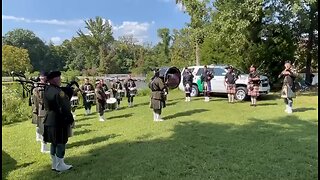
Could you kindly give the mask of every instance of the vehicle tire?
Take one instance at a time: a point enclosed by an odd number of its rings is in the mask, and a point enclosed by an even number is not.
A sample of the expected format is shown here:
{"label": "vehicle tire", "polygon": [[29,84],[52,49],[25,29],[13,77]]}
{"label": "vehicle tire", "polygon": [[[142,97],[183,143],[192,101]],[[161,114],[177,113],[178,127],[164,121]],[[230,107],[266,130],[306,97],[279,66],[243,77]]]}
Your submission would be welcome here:
{"label": "vehicle tire", "polygon": [[235,98],[240,101],[243,101],[247,99],[248,97],[247,92],[247,88],[245,87],[237,87],[236,89]]}
{"label": "vehicle tire", "polygon": [[199,91],[197,86],[196,85],[192,85],[192,88],[190,96],[192,97],[199,96]]}

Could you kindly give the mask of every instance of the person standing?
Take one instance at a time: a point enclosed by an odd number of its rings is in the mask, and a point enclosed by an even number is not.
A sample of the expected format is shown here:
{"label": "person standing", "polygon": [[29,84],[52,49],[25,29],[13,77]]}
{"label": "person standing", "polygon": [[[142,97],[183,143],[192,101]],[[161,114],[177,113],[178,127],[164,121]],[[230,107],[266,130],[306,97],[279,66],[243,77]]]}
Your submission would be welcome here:
{"label": "person standing", "polygon": [[106,106],[106,98],[107,100],[105,92],[103,88],[103,82],[101,81],[100,80],[98,84],[97,84],[95,89],[96,101],[97,112],[99,113],[99,121],[105,121],[104,115],[104,111]]}
{"label": "person standing", "polygon": [[232,66],[229,66],[226,68],[228,71],[225,76],[225,85],[227,90],[228,98],[228,102],[230,103],[234,103],[234,98],[236,90],[236,86],[235,83],[238,78],[236,74],[235,74]]}
{"label": "person standing", "polygon": [[66,146],[69,136],[69,131],[74,120],[71,111],[71,106],[70,99],[60,87],[61,85],[61,71],[51,71],[47,77],[49,84],[45,89],[44,94],[44,100],[45,106],[47,113],[45,117],[44,124],[44,141],[51,144],[51,149],[50,151],[52,163],[52,170],[61,171],[65,171],[70,169],[74,166],[65,164],[64,161]]}
{"label": "person standing", "polygon": [[123,88],[121,83],[119,79],[118,78],[117,76],[114,80],[113,85],[112,83],[112,88],[111,88],[113,93],[113,97],[117,99],[117,105],[116,109],[120,108],[120,103],[122,99],[122,95],[123,97],[122,92],[123,92],[122,90]]}
{"label": "person standing", "polygon": [[42,71],[39,76],[39,84],[36,84],[36,86],[33,90],[32,100],[33,114],[33,123],[36,124],[36,140],[41,142],[41,146],[40,151],[43,153],[49,153],[49,147],[43,140],[44,124],[43,124],[46,112],[44,105],[44,99],[43,101],[44,96],[44,92],[45,86],[47,83],[47,73]]}
{"label": "person standing", "polygon": [[165,103],[167,91],[167,89],[163,81],[159,76],[160,74],[159,69],[155,69],[157,70],[154,70],[154,75],[149,84],[150,85],[148,85],[152,92],[151,93],[150,109],[151,108],[153,109],[154,121],[158,122],[159,121],[163,121],[160,116],[162,112],[162,109],[165,108],[166,104]]}
{"label": "person standing", "polygon": [[201,77],[201,78],[203,85],[205,100],[205,102],[209,102],[210,100],[211,84],[211,79],[214,77],[212,72],[208,70],[206,65],[205,64],[203,73]]}
{"label": "person standing", "polygon": [[89,78],[85,78],[85,83],[80,88],[82,93],[83,99],[83,104],[85,108],[85,115],[87,115],[91,114],[91,107],[93,103],[94,99],[94,86],[90,83]]}
{"label": "person standing", "polygon": [[128,77],[125,82],[124,85],[126,91],[126,95],[128,99],[128,107],[132,107],[133,105],[133,99],[136,94],[137,88],[136,90],[136,85],[133,79],[132,78],[131,74],[128,74]]}
{"label": "person standing", "polygon": [[248,79],[248,95],[251,96],[251,102],[250,106],[256,106],[257,98],[259,95],[260,76],[259,75],[256,70],[256,67],[252,65],[251,65],[249,70],[250,70],[249,76]]}
{"label": "person standing", "polygon": [[292,69],[291,63],[287,62],[286,62],[284,66],[285,68],[278,77],[280,78],[284,78],[283,83],[282,91],[281,93],[281,97],[284,98],[284,101],[286,105],[285,113],[291,114],[292,113],[293,99],[295,96],[295,84],[294,82],[297,75]]}
{"label": "person standing", "polygon": [[191,70],[188,69],[188,67],[185,67],[185,72],[183,78],[183,84],[185,88],[186,101],[185,99],[186,103],[187,102],[191,101],[191,95],[192,87],[193,77],[194,77],[191,71]]}

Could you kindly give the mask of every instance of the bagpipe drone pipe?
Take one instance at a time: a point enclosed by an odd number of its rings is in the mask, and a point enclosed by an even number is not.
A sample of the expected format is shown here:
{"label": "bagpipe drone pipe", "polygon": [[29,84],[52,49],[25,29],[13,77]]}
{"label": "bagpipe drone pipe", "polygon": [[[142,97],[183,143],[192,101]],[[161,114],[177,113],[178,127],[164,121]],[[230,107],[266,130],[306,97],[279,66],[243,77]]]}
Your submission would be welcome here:
{"label": "bagpipe drone pipe", "polygon": [[161,67],[163,68],[159,68],[159,76],[163,81],[165,83],[166,87],[170,89],[174,89],[178,87],[181,80],[181,73],[179,69],[175,67]]}

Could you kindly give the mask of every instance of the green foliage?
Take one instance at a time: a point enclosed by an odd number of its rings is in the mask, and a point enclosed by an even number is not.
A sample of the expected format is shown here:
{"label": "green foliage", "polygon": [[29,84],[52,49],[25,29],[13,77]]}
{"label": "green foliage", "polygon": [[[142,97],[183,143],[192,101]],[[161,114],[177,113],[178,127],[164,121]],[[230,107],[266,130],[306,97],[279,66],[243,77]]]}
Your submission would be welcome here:
{"label": "green foliage", "polygon": [[137,92],[137,96],[149,96],[151,91],[149,88],[144,88],[146,89],[139,89]]}
{"label": "green foliage", "polygon": [[2,74],[9,75],[11,71],[17,71],[15,72],[23,71],[21,72],[30,71],[32,68],[32,64],[31,66],[29,57],[28,53],[28,50],[8,45],[4,45],[3,47],[2,45]]}
{"label": "green foliage", "polygon": [[63,81],[70,82],[70,81],[74,81],[79,82],[80,79],[76,76],[80,76],[81,74],[81,72],[76,70],[69,70],[65,72],[62,72]]}
{"label": "green foliage", "polygon": [[84,108],[77,109],[74,132],[74,136],[70,137],[67,146],[65,157],[65,163],[75,166],[72,170],[59,174],[51,169],[51,161],[48,154],[41,154],[40,149],[40,143],[35,141],[35,126],[29,122],[20,123],[13,126],[2,126],[2,179],[131,179],[163,179],[178,180],[185,179],[189,180],[228,179],[279,179],[283,180],[302,179],[314,180],[318,179],[318,97],[313,95],[297,96],[294,102],[294,111],[292,115],[287,115],[284,111],[285,105],[278,95],[272,95],[268,98],[258,101],[258,107],[250,107],[248,102],[229,104],[226,97],[214,97],[214,100],[207,103],[203,103],[203,97],[195,97],[189,102],[184,102],[184,91],[170,91],[168,95],[167,107],[163,109],[161,116],[166,120],[162,122],[154,122],[152,112],[149,106],[150,96],[135,97],[134,101],[135,107],[127,108],[127,103],[121,102],[121,110],[109,111],[105,112],[106,122],[99,122],[94,105],[92,108],[94,115],[84,116]]}
{"label": "green foliage", "polygon": [[12,84],[2,85],[2,123],[3,125],[12,123],[19,122],[31,119],[32,112],[31,108],[28,103],[29,102],[27,98],[26,99],[22,98],[22,87],[19,85],[21,84],[13,83]]}

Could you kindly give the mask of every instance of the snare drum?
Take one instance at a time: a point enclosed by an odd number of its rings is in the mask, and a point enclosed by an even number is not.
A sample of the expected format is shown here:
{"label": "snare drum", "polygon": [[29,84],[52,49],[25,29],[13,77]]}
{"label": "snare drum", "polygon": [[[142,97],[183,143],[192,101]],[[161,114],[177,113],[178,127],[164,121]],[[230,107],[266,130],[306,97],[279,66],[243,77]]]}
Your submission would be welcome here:
{"label": "snare drum", "polygon": [[129,88],[129,95],[131,96],[135,96],[137,92],[137,90],[134,86],[133,88]]}
{"label": "snare drum", "polygon": [[116,109],[116,105],[117,101],[115,98],[111,98],[107,99],[106,103],[107,101],[107,109],[111,110],[115,110]]}
{"label": "snare drum", "polygon": [[79,101],[77,96],[72,96],[71,100],[70,98],[71,106],[72,107],[77,107],[79,105]]}
{"label": "snare drum", "polygon": [[106,98],[109,99],[110,97],[110,92],[109,91],[105,91]]}
{"label": "snare drum", "polygon": [[86,101],[89,102],[94,102],[95,100],[95,93],[87,93],[86,96]]}
{"label": "snare drum", "polygon": [[121,99],[125,96],[125,92],[122,90],[118,90],[117,93],[116,97],[117,99]]}

